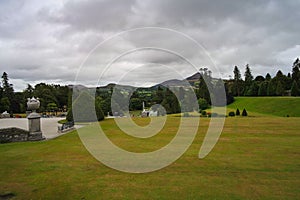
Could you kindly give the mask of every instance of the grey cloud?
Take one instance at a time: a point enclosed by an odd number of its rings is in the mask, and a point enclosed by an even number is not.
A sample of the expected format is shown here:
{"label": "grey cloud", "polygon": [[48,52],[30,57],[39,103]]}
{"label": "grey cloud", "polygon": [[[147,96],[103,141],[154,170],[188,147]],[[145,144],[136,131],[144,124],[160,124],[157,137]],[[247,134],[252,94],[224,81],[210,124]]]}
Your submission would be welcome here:
{"label": "grey cloud", "polygon": [[[92,77],[97,79],[97,74],[89,74],[97,69],[102,69],[107,65],[107,61],[127,49],[132,49],[144,46],[157,46],[173,49],[178,53],[196,62],[198,67],[204,65],[213,68],[213,64],[209,60],[205,52],[206,50],[222,75],[232,74],[233,66],[237,65],[243,70],[246,63],[249,63],[254,74],[265,74],[266,71],[274,73],[274,67],[280,68],[285,72],[289,71],[299,45],[300,26],[298,24],[300,20],[300,1],[262,0],[247,1],[233,0],[228,1],[218,0],[190,0],[186,1],[176,0],[153,1],[149,0],[133,0],[125,1],[121,0],[77,1],[59,1],[13,0],[11,1],[0,1],[0,71],[7,71],[12,78],[33,82],[37,80],[56,80],[62,82],[72,82],[80,65],[94,47],[113,35],[125,30],[141,27],[150,26],[169,28],[191,36],[204,47],[205,51],[201,52],[195,52],[196,48],[184,40],[164,33],[149,32],[138,35],[128,35],[118,40],[119,44],[107,45],[104,51],[93,54],[82,77],[82,83],[93,84]],[[159,52],[149,51],[128,55],[114,65],[110,74],[100,82],[110,81],[124,73],[133,66],[153,63],[169,65],[184,75],[189,75],[193,72],[186,67],[180,58]],[[152,75],[153,79],[160,80],[157,76],[148,74],[143,71],[139,71],[136,76],[142,80]],[[146,65],[149,70],[154,69],[152,65]],[[164,76],[166,72],[162,69],[160,74]],[[155,71],[159,71],[159,67],[155,67]]]}

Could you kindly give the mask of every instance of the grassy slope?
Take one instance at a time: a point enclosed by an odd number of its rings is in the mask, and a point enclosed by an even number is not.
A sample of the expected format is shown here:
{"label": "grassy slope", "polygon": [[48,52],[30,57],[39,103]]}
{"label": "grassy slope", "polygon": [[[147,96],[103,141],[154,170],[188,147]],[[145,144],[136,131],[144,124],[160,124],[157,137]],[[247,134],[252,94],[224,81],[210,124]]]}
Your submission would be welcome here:
{"label": "grassy slope", "polygon": [[[227,118],[223,132],[219,141],[211,153],[203,160],[198,159],[198,153],[210,119],[203,118],[194,142],[185,154],[178,160],[171,165],[161,170],[145,174],[132,174],[124,173],[108,168],[93,158],[85,149],[75,131],[53,140],[40,142],[0,144],[0,194],[11,192],[16,194],[16,199],[146,199],[300,199],[300,132],[300,118],[260,118]],[[174,136],[180,117],[169,117],[170,121],[168,121],[162,133],[150,139],[148,145],[145,140],[135,139],[121,133],[112,119],[101,122],[102,127],[113,142],[126,149],[138,152],[163,146]],[[147,118],[137,118],[138,124],[142,125],[148,123]]]}
{"label": "grassy slope", "polygon": [[246,110],[251,112],[263,114],[267,115],[271,115],[285,117],[288,115],[294,117],[300,117],[300,98],[298,97],[235,97],[235,102],[229,105],[228,108],[231,109],[235,109],[239,108],[241,112],[243,110],[242,109],[246,108]]}

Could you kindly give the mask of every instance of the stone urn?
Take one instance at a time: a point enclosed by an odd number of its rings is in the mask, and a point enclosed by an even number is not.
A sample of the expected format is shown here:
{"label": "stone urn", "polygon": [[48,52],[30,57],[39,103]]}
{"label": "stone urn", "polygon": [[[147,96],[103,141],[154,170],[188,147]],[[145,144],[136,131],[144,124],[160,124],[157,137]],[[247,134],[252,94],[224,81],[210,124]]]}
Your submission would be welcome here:
{"label": "stone urn", "polygon": [[28,100],[27,103],[27,108],[28,110],[32,110],[34,112],[40,107],[40,103],[39,98],[34,98],[33,96],[30,100],[30,98],[26,99]]}
{"label": "stone urn", "polygon": [[43,140],[44,138],[42,135],[41,128],[41,124],[40,120],[41,116],[35,111],[40,107],[40,102],[38,98],[31,97],[33,98],[30,99],[29,97],[27,100],[27,109],[33,111],[28,115],[28,119],[29,135],[28,140],[32,141]]}

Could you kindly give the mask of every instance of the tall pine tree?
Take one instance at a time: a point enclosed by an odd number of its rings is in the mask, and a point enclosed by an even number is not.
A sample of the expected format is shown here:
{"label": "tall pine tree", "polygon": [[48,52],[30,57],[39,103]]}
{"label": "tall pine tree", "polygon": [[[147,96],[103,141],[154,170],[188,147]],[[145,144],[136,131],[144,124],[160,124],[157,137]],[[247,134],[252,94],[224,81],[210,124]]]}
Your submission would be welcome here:
{"label": "tall pine tree", "polygon": [[292,75],[292,80],[297,82],[298,86],[300,83],[300,61],[298,57],[294,63],[293,62]]}
{"label": "tall pine tree", "polygon": [[13,107],[14,93],[13,85],[9,83],[8,75],[5,71],[2,76],[2,98],[7,98],[9,102],[9,106],[10,105],[8,110],[11,111],[13,111]]}
{"label": "tall pine tree", "polygon": [[244,77],[245,75],[245,82],[244,95],[246,95],[250,92],[248,90],[252,89],[250,88],[252,84],[253,80],[253,77],[248,63],[246,66]]}
{"label": "tall pine tree", "polygon": [[241,75],[240,71],[236,65],[234,68],[233,74],[234,72],[234,80],[232,92],[234,96],[240,96],[241,94],[242,82]]}

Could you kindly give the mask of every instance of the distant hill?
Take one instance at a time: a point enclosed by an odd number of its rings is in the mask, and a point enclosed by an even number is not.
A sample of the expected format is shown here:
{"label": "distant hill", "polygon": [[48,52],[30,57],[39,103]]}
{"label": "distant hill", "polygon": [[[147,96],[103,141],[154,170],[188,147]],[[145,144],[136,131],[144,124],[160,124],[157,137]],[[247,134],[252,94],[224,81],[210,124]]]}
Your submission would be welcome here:
{"label": "distant hill", "polygon": [[278,116],[285,117],[288,115],[291,117],[300,117],[300,97],[235,97],[235,102],[229,105],[228,104],[228,108],[235,109],[239,108],[240,111],[245,108],[248,111],[262,114]]}
{"label": "distant hill", "polygon": [[[150,87],[145,87],[141,89],[147,89],[154,90],[158,88],[159,86],[166,87],[178,86],[182,86],[186,85],[187,81],[191,85],[193,86],[195,82],[198,82],[200,78],[201,74],[198,72],[190,76],[185,79],[181,80],[175,79],[167,80],[161,83],[154,85]],[[98,86],[97,89],[108,90],[115,87],[117,85],[114,83],[110,83],[104,86]],[[82,85],[70,85],[67,87],[74,89],[74,88],[79,89],[86,89],[88,88]],[[124,89],[135,89],[135,87],[128,85],[118,85],[118,87],[120,87]]]}
{"label": "distant hill", "polygon": [[198,82],[200,78],[201,74],[198,72],[190,76],[185,79],[181,80],[175,79],[168,80],[156,85],[155,85],[150,88],[157,88],[159,86],[169,87],[176,86],[183,86],[187,84],[185,83],[188,83],[193,86],[195,82]]}
{"label": "distant hill", "polygon": [[158,87],[158,85],[166,87],[178,86],[182,86],[187,84],[188,83],[184,80],[172,79],[171,80],[165,81],[157,85]]}
{"label": "distant hill", "polygon": [[199,80],[201,76],[202,75],[198,72],[196,73],[191,76],[186,78],[187,81],[193,81],[191,82],[199,81]]}

